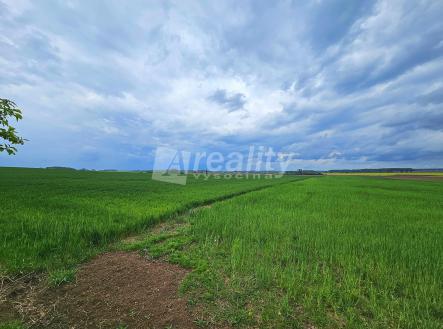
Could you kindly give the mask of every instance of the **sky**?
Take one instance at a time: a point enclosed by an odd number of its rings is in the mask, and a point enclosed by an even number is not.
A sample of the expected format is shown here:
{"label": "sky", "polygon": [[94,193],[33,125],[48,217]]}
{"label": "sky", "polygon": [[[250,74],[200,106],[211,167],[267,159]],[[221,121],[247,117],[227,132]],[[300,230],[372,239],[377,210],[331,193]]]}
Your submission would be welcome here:
{"label": "sky", "polygon": [[27,141],[14,157],[0,153],[0,166],[20,166],[31,167],[64,166],[95,169],[152,169],[156,149],[160,147],[197,152],[245,153],[252,144],[294,154],[293,168],[319,169],[396,167],[443,168],[443,1],[402,1],[392,0],[370,1],[271,1],[241,0],[229,1],[50,1],[0,0],[0,97],[14,100],[23,111],[24,119],[17,124],[17,130]]}

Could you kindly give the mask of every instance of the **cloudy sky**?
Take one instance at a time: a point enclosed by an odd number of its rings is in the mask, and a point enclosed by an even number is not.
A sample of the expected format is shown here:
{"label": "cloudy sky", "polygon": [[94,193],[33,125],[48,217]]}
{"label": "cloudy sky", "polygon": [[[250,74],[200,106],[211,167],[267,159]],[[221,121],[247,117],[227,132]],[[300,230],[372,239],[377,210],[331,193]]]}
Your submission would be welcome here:
{"label": "cloudy sky", "polygon": [[14,157],[0,154],[0,166],[26,166],[35,167],[55,165],[92,168],[151,169],[156,147],[161,146],[192,151],[246,152],[249,145],[259,145],[296,154],[295,167],[317,169],[407,166],[420,167],[443,167],[443,1],[353,1],[245,1],[46,1],[0,0],[0,97],[13,100],[23,109],[24,117],[17,129],[28,141]]}

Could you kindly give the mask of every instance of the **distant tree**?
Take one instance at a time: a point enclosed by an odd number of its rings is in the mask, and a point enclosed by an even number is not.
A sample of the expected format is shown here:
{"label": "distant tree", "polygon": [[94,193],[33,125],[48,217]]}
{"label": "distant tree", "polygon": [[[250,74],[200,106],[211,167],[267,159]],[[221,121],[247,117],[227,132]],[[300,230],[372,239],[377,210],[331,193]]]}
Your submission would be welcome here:
{"label": "distant tree", "polygon": [[23,145],[25,140],[22,137],[18,136],[16,131],[14,127],[12,127],[10,123],[11,119],[15,119],[17,121],[22,119],[22,113],[15,103],[7,99],[0,98],[0,152],[6,151],[10,155],[15,154],[17,150],[13,145]]}

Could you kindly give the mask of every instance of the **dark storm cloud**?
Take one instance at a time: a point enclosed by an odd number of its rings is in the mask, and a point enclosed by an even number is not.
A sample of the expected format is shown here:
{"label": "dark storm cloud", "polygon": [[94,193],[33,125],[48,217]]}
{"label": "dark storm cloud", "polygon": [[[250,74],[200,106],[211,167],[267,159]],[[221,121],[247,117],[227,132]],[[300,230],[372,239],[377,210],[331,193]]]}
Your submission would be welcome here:
{"label": "dark storm cloud", "polygon": [[[251,145],[262,145],[297,154],[296,166],[317,168],[386,166],[443,166],[443,106],[443,3],[439,1],[278,1],[271,4],[267,1],[180,2],[108,1],[79,2],[43,1],[0,1],[0,96],[13,99],[24,109],[25,119],[17,128],[30,140],[14,158],[1,155],[0,164],[32,166],[58,164],[86,167],[143,168],[152,164],[153,149],[159,145],[193,150],[244,151]],[[54,136],[58,139],[48,148]]]}
{"label": "dark storm cloud", "polygon": [[242,109],[246,102],[246,96],[240,93],[228,94],[228,92],[227,91],[222,89],[217,89],[212,95],[208,97],[208,99],[221,105],[226,108],[230,111],[235,111],[241,109]]}

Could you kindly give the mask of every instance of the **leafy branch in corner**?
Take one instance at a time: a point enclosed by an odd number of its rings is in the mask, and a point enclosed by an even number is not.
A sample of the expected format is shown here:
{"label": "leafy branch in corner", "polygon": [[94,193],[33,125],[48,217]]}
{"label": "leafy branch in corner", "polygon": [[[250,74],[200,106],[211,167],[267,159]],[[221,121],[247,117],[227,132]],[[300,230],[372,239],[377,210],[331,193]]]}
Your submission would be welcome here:
{"label": "leafy branch in corner", "polygon": [[22,113],[15,103],[7,99],[0,98],[0,152],[6,151],[10,155],[15,154],[17,150],[13,145],[23,145],[25,140],[22,137],[18,136],[15,128],[11,126],[10,121],[14,119],[17,121],[22,119]]}

